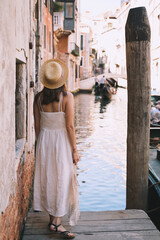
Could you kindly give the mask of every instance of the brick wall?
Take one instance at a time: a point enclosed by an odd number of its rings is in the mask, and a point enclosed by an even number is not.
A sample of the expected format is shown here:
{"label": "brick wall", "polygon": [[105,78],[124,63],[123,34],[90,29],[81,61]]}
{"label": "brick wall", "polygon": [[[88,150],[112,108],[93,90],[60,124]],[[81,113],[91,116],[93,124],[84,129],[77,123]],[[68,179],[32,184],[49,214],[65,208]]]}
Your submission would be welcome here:
{"label": "brick wall", "polygon": [[0,240],[18,240],[20,237],[20,232],[23,226],[23,223],[27,213],[28,209],[31,188],[33,179],[34,163],[34,154],[33,152],[29,154],[28,154],[26,158],[25,163],[20,163],[17,172],[17,187],[15,196],[11,195],[10,194],[9,204],[6,209],[4,213],[1,213],[0,220]]}
{"label": "brick wall", "polygon": [[67,53],[68,51],[68,37],[66,36],[67,37],[62,37],[61,40],[60,38],[57,46],[57,50],[62,53]]}

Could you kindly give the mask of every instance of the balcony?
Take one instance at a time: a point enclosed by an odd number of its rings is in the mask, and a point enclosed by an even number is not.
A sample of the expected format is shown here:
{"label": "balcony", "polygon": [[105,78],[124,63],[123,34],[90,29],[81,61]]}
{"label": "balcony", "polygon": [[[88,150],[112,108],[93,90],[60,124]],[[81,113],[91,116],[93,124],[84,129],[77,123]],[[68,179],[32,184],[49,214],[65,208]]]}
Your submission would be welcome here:
{"label": "balcony", "polygon": [[[61,5],[62,3],[63,9],[63,11],[59,12],[59,13],[63,14],[64,18],[63,16],[63,30],[67,31],[71,31],[74,32],[75,30],[75,0],[56,0],[56,4],[57,3],[59,2]],[[57,14],[56,11],[55,14]]]}
{"label": "balcony", "polygon": [[77,57],[78,56],[80,56],[80,53],[78,45],[74,43],[74,48],[71,52],[73,55]]}
{"label": "balcony", "polygon": [[72,32],[68,30],[64,30],[64,19],[63,12],[54,12],[54,32],[57,38],[59,39],[65,36],[69,36]]}

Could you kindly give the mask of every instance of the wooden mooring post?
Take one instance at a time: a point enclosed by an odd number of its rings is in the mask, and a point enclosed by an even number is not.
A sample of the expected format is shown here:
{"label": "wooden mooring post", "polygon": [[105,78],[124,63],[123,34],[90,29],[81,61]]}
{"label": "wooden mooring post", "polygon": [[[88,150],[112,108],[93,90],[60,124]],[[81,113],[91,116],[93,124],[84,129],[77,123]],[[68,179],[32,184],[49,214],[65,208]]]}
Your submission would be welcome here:
{"label": "wooden mooring post", "polygon": [[148,177],[149,161],[149,137],[150,129],[149,131],[150,121],[150,28],[146,9],[147,8],[143,7],[136,8],[130,9],[125,29],[126,33],[126,47],[127,69],[128,91],[128,124],[127,147],[127,198],[126,209],[140,209],[147,210]]}

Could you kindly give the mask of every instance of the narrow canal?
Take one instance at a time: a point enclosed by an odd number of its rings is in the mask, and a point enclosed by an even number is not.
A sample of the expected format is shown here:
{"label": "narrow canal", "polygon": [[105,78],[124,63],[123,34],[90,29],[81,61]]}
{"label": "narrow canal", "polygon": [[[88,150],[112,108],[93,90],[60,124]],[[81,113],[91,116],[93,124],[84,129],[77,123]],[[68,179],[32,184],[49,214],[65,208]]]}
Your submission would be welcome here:
{"label": "narrow canal", "polygon": [[75,98],[75,123],[77,143],[80,156],[80,161],[78,165],[78,174],[80,206],[80,211],[95,211],[114,210],[125,209],[126,203],[126,145],[127,123],[127,90],[125,89],[119,88],[116,96],[115,95],[110,103],[104,102],[94,96],[94,94],[78,94]]}

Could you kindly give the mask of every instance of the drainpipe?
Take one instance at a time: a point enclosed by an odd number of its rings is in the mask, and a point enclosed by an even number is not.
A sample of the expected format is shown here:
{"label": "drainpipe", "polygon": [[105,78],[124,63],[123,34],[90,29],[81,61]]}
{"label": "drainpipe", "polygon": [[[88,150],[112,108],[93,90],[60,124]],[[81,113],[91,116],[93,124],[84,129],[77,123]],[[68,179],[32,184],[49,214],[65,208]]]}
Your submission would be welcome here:
{"label": "drainpipe", "polygon": [[55,53],[54,44],[54,4],[55,0],[53,0],[53,5],[52,18],[52,27],[53,41],[53,59],[54,57],[54,51]]}
{"label": "drainpipe", "polygon": [[39,45],[38,47],[39,43],[39,36],[40,38],[39,33],[39,28],[40,14],[39,15],[40,8],[40,4],[39,0],[37,0],[36,12],[37,22],[36,37],[36,73],[35,80],[37,89],[38,87],[38,77],[39,61]]}

